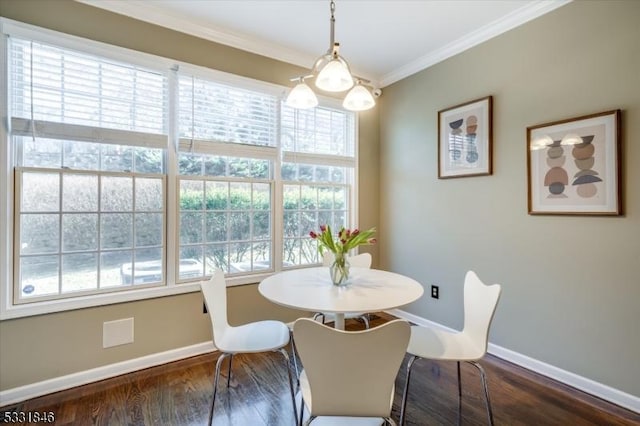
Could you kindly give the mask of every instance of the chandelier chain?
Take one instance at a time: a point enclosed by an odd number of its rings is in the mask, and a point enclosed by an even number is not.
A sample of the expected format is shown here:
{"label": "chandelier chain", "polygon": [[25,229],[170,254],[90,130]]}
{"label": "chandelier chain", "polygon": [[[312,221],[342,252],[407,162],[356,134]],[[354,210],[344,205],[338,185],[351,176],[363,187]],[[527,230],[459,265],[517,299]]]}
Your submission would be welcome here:
{"label": "chandelier chain", "polygon": [[329,53],[334,49],[335,39],[335,1],[331,0],[330,5],[331,16],[330,19],[330,42],[328,54]]}

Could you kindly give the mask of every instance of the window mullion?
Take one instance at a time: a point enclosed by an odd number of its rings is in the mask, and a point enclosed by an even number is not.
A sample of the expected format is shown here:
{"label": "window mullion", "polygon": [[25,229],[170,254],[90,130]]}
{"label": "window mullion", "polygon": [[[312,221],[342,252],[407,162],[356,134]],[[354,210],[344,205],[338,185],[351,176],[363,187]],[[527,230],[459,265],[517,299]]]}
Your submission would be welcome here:
{"label": "window mullion", "polygon": [[283,188],[281,172],[282,160],[283,159],[281,138],[282,132],[282,105],[281,100],[276,111],[277,116],[276,135],[276,146],[278,153],[274,162],[274,167],[272,179],[272,194],[271,198],[272,206],[272,216],[271,221],[272,225],[272,256],[276,270],[282,269],[283,263],[284,235],[283,219],[284,213]]}
{"label": "window mullion", "polygon": [[[58,258],[58,294],[63,294],[63,260],[64,262],[63,253],[63,219],[63,209],[64,177],[63,172],[58,174],[59,182],[59,188],[60,188],[58,200],[59,205],[58,208]],[[99,184],[98,191],[99,191],[100,186]]]}
{"label": "window mullion", "polygon": [[166,274],[165,281],[169,287],[178,283],[179,261],[179,217],[180,213],[179,198],[178,162],[179,106],[179,88],[178,69],[176,65],[170,71],[168,77],[167,118],[169,138],[166,153],[165,171],[167,176],[166,194],[167,194],[165,213],[166,223],[165,231],[166,239]]}

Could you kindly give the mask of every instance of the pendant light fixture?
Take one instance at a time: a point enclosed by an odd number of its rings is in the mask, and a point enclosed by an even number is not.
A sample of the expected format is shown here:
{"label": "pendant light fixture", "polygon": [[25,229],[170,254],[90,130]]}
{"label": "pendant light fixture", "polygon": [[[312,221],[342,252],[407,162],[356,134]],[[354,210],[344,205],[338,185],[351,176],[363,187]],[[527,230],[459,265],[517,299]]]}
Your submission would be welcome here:
{"label": "pendant light fixture", "polygon": [[[330,45],[327,52],[316,60],[310,74],[294,78],[290,81],[297,82],[296,86],[291,90],[286,100],[287,105],[299,109],[312,108],[318,105],[318,98],[304,80],[315,78],[315,85],[318,89],[329,92],[342,92],[350,89],[343,101],[343,108],[353,111],[360,111],[369,109],[375,106],[375,101],[369,88],[365,86],[369,81],[352,75],[348,64],[339,54],[339,43],[335,41],[335,2],[330,0]],[[381,90],[377,89],[374,93],[379,96]]]}

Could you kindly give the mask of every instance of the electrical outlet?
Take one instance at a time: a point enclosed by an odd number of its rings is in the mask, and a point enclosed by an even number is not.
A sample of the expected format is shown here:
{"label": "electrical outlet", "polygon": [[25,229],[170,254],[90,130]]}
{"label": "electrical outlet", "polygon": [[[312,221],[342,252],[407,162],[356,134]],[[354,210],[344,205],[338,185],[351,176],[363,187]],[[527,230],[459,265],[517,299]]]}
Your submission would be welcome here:
{"label": "electrical outlet", "polygon": [[431,287],[431,297],[435,299],[439,299],[439,286],[433,285]]}

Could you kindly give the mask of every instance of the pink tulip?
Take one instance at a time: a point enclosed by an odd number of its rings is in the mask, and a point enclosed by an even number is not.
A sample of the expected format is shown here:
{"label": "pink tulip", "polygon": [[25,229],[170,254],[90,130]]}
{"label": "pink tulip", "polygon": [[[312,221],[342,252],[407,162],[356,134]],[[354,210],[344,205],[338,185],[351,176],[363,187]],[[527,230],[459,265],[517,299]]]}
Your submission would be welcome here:
{"label": "pink tulip", "polygon": [[367,242],[370,244],[375,244],[377,241],[377,239],[373,238],[369,238]]}
{"label": "pink tulip", "polygon": [[314,239],[318,237],[318,235],[313,231],[312,231],[309,233],[310,237]]}
{"label": "pink tulip", "polygon": [[326,225],[321,225],[320,227],[320,231],[323,232],[325,232],[327,228],[326,229]]}

